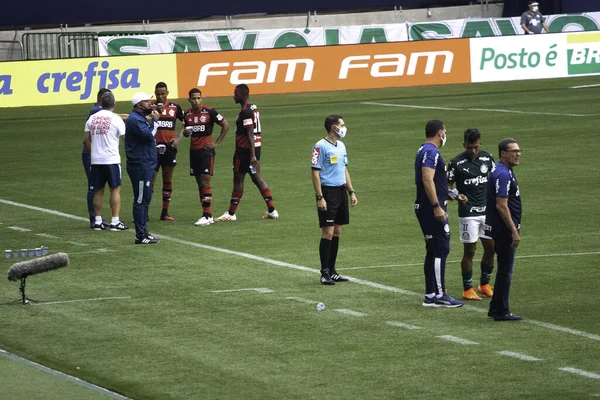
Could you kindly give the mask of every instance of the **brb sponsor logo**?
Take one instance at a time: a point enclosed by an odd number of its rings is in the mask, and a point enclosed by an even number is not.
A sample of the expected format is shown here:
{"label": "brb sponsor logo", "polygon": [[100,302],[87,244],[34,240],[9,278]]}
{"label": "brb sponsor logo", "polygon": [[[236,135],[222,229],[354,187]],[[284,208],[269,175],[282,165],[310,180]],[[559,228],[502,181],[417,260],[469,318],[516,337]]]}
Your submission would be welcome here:
{"label": "brb sponsor logo", "polygon": [[159,128],[163,128],[172,129],[174,128],[174,122],[169,120],[159,120],[158,123]]}
{"label": "brb sponsor logo", "polygon": [[600,74],[600,33],[595,32],[593,33],[569,34],[567,38],[568,48],[567,46],[568,66],[568,71],[569,75],[593,75]]}
{"label": "brb sponsor logo", "polygon": [[84,100],[89,99],[95,88],[105,88],[113,90],[117,88],[140,88],[139,69],[135,68],[127,69],[123,70],[119,69],[111,69],[108,61],[99,62],[94,61],[89,63],[85,71],[63,71],[47,72],[40,74],[37,80],[37,89],[39,93],[46,94],[51,92],[56,93],[64,91],[80,93],[79,99]]}

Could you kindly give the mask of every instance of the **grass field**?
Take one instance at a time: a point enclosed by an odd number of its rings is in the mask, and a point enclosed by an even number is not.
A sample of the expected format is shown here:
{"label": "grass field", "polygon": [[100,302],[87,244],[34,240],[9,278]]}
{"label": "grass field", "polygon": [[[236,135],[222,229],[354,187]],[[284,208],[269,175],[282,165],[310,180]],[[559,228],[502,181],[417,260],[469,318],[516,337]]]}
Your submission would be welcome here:
{"label": "grass field", "polygon": [[[171,212],[176,221],[158,221],[161,204],[159,189],[151,206],[149,230],[163,239],[157,246],[134,246],[134,232],[98,232],[88,229],[85,200],[86,182],[80,159],[82,131],[89,105],[0,110],[0,137],[3,143],[0,176],[0,250],[48,246],[51,253],[68,252],[72,263],[68,268],[28,278],[28,293],[32,298],[48,302],[109,298],[113,299],[52,304],[0,306],[0,349],[135,399],[402,399],[406,398],[491,399],[583,399],[600,397],[600,313],[598,309],[600,270],[600,165],[598,161],[599,89],[569,90],[570,85],[597,83],[597,77],[579,79],[252,97],[260,107],[263,129],[262,173],[272,190],[280,220],[260,220],[266,205],[248,179],[236,222],[200,227],[192,225],[201,215],[196,183],[189,175],[188,142],[182,143],[174,178]],[[456,310],[422,308],[424,242],[414,214],[414,154],[424,139],[424,124],[435,117],[446,122],[449,143],[440,151],[447,162],[462,150],[462,132],[470,126],[481,129],[485,148],[497,157],[497,142],[504,137],[515,137],[524,151],[517,173],[524,207],[522,233],[511,293],[511,310],[527,319],[519,323],[497,323],[486,318],[487,299]],[[355,280],[327,288],[318,283],[318,244],[320,236],[310,175],[311,148],[324,135],[323,119],[329,113],[343,113],[348,129],[349,168],[359,200],[340,242],[339,271]],[[93,399],[100,394],[0,356],[0,399]],[[213,213],[219,215],[227,209],[231,190],[232,131],[218,150],[213,181]],[[450,294],[459,297],[462,290],[456,204],[448,206],[453,237],[446,278]],[[233,123],[238,110],[230,97],[204,100]],[[132,189],[125,173],[122,194],[122,220],[131,222]],[[18,299],[18,284],[4,280],[0,285],[0,304]],[[129,99],[118,99],[117,112],[129,112]],[[317,300],[326,304],[324,312],[314,310]],[[13,260],[2,260],[0,267],[8,269]],[[105,195],[104,217],[111,215]],[[271,290],[216,292],[252,288]]]}

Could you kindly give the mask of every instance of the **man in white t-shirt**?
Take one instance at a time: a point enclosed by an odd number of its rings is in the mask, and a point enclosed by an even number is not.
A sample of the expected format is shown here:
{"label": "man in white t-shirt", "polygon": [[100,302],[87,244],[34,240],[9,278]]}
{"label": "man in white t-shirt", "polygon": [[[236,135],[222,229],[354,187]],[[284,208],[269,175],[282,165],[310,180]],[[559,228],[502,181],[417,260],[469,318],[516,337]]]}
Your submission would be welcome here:
{"label": "man in white t-shirt", "polygon": [[113,231],[128,230],[127,226],[122,223],[119,218],[120,207],[121,167],[121,159],[119,151],[119,138],[125,135],[125,125],[121,117],[113,112],[117,102],[111,92],[102,95],[101,100],[102,110],[90,116],[85,126],[84,144],[91,153],[91,167],[90,180],[95,190],[93,202],[95,215],[94,230],[104,230],[101,213],[104,189],[107,182],[111,192],[110,200],[112,212],[112,218],[109,229]]}

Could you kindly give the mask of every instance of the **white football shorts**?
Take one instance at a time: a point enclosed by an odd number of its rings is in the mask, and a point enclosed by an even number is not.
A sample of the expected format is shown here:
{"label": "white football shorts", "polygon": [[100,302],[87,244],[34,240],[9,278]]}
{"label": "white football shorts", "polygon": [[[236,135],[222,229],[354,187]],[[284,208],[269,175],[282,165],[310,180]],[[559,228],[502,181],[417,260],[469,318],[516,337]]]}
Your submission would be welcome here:
{"label": "white football shorts", "polygon": [[485,225],[485,216],[475,216],[473,217],[467,217],[459,218],[460,236],[460,241],[463,243],[476,243],[480,238],[487,239],[491,239],[491,237],[487,236],[484,229]]}

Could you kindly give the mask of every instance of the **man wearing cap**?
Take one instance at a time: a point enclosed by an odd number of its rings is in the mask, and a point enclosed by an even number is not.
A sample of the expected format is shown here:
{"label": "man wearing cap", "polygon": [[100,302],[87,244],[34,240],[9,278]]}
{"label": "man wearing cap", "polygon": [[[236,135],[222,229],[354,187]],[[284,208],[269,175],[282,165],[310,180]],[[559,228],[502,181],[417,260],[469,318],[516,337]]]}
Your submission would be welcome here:
{"label": "man wearing cap", "polygon": [[152,196],[151,182],[152,182],[157,161],[155,136],[157,131],[159,115],[157,111],[153,111],[150,103],[151,95],[140,92],[134,95],[132,102],[134,108],[126,120],[125,150],[127,161],[127,171],[131,180],[134,194],[133,213],[136,232],[135,244],[154,244],[159,242],[158,238],[151,237],[146,226],[148,211]]}
{"label": "man wearing cap", "polygon": [[539,11],[538,2],[533,0],[528,1],[528,10],[522,14],[521,19],[521,26],[523,29],[525,34],[542,34],[542,27],[547,33],[551,33],[549,29],[545,22],[545,18],[543,16]]}

